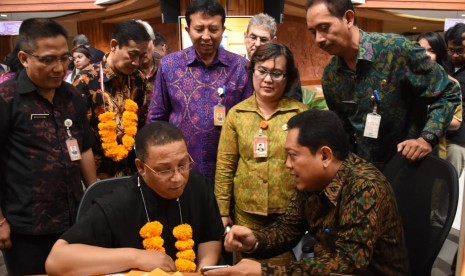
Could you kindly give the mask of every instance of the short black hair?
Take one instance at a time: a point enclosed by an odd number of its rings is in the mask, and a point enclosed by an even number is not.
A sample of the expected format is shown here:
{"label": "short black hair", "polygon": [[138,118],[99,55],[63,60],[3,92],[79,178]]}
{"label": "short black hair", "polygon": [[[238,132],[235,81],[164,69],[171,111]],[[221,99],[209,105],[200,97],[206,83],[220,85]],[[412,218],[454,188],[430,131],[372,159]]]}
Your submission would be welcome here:
{"label": "short black hair", "polygon": [[25,51],[34,51],[37,47],[37,39],[42,38],[54,38],[59,36],[63,36],[66,40],[68,38],[68,34],[66,30],[63,26],[52,19],[46,18],[31,18],[22,22],[22,23],[19,29],[19,36],[18,41],[20,50]]}
{"label": "short black hair", "polygon": [[465,33],[465,24],[463,23],[458,23],[446,31],[445,36],[446,43],[453,42],[451,43],[455,46],[461,46],[463,41],[462,34]]}
{"label": "short black hair", "polygon": [[143,161],[147,158],[148,154],[148,147],[151,146],[163,145],[179,141],[186,141],[180,129],[173,125],[167,122],[162,121],[150,123],[141,128],[138,132],[135,139],[135,152],[137,157]]}
{"label": "short black hair", "polygon": [[345,160],[349,154],[350,150],[350,146],[341,120],[335,112],[324,110],[309,110],[298,114],[291,118],[288,123],[288,129],[299,129],[298,140],[299,144],[308,148],[312,154],[316,154],[317,150],[323,146],[328,146],[332,150],[335,157],[339,160]]}
{"label": "short black hair", "polygon": [[224,26],[226,14],[224,8],[215,0],[193,0],[189,5],[186,10],[185,17],[188,28],[190,26],[191,20],[190,16],[195,13],[199,12],[201,13],[211,15],[209,16],[221,15],[222,19],[222,25]]}
{"label": "short black hair", "polygon": [[[346,12],[346,11],[350,10],[354,12],[355,15],[355,11],[352,3],[351,0],[307,0],[306,6],[305,9],[306,11],[313,5],[322,3],[325,4],[330,14],[337,17],[342,20],[343,17]],[[357,24],[356,20],[354,20],[354,24],[356,25]]]}
{"label": "short black hair", "polygon": [[299,78],[298,69],[297,69],[293,55],[289,48],[285,45],[277,42],[271,41],[271,42],[261,45],[258,47],[252,56],[249,64],[248,65],[248,72],[249,80],[253,83],[253,75],[256,62],[263,62],[270,59],[275,59],[280,56],[284,56],[286,60],[286,85],[284,93],[285,95],[290,90],[293,85],[297,82]]}
{"label": "short black hair", "polygon": [[165,39],[163,35],[160,33],[156,31],[154,31],[155,38],[154,41],[154,45],[157,46],[163,43],[165,43]]}
{"label": "short black hair", "polygon": [[140,42],[151,41],[151,38],[146,29],[143,25],[135,20],[128,20],[117,24],[114,31],[112,34],[112,39],[115,39],[118,43],[120,47],[127,46],[131,40],[136,42]]}

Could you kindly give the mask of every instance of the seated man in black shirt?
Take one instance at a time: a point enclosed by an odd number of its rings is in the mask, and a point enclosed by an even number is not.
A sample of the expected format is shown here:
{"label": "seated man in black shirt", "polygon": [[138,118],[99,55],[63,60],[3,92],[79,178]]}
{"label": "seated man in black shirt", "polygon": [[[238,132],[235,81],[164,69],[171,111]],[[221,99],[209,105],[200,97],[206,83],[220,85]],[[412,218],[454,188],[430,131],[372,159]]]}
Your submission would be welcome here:
{"label": "seated man in black shirt", "polygon": [[[69,230],[56,242],[46,262],[47,274],[76,274],[83,275],[104,274],[134,269],[150,271],[158,267],[166,271],[186,270],[186,262],[182,256],[192,256],[194,251],[196,256],[194,261],[198,267],[217,264],[220,254],[223,229],[218,207],[211,188],[206,179],[195,171],[191,171],[192,160],[187,150],[184,138],[180,130],[166,122],[156,122],[143,127],[136,136],[136,164],[138,171],[127,183],[107,196],[96,200],[91,209]],[[184,246],[179,242],[184,239],[173,233],[173,227],[191,225],[193,244]],[[155,231],[145,231],[145,241],[141,236],[141,228],[148,223],[162,225],[161,235]],[[165,241],[159,244],[160,237]],[[149,247],[153,250],[142,250]]]}

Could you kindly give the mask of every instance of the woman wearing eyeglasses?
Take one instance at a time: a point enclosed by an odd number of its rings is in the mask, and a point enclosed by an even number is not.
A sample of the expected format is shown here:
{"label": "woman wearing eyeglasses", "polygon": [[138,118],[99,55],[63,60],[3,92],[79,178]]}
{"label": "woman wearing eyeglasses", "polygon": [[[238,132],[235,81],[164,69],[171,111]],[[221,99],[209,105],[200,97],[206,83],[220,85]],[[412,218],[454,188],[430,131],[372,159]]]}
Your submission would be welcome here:
{"label": "woman wearing eyeglasses", "polygon": [[[287,123],[290,118],[307,109],[305,105],[284,95],[298,79],[298,73],[291,51],[284,45],[273,41],[257,48],[251,59],[248,69],[249,78],[252,82],[255,94],[232,108],[228,113],[220,135],[215,181],[215,194],[220,210],[224,226],[235,224],[249,227],[253,230],[262,229],[272,224],[279,215],[284,213],[295,187],[294,180],[285,167],[286,154],[284,148],[287,132]],[[285,264],[295,259],[293,253],[290,251],[267,261],[276,264]]]}

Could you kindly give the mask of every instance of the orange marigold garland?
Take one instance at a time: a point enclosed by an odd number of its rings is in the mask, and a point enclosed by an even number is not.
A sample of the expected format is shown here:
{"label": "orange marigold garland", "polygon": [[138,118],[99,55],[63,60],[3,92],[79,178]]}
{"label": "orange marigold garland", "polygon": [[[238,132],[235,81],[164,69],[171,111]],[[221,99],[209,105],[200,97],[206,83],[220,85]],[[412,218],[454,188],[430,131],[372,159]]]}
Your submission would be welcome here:
{"label": "orange marigold garland", "polygon": [[[176,255],[177,258],[175,262],[175,265],[178,271],[185,272],[195,272],[196,268],[196,264],[194,263],[195,257],[195,253],[192,249],[194,245],[192,237],[192,227],[188,224],[183,224],[176,226],[173,230],[173,236],[179,241],[174,244],[179,251]],[[184,246],[187,244],[182,244],[182,246],[178,242],[181,241],[191,241],[188,245],[190,246]]]}
{"label": "orange marigold garland", "polygon": [[[193,250],[194,242],[192,239],[192,227],[188,224],[182,224],[177,226],[173,230],[173,234],[178,241],[175,243],[175,247],[180,251],[176,255],[177,258],[175,264],[178,271],[183,272],[196,272],[196,267],[195,260],[196,256]],[[165,252],[165,248],[163,247],[164,241],[161,237],[163,226],[160,222],[156,221],[148,222],[140,229],[139,233],[143,240],[144,249]]]}
{"label": "orange marigold garland", "polygon": [[100,138],[105,156],[111,158],[113,161],[118,162],[127,157],[135,142],[134,138],[137,132],[137,128],[138,118],[137,114],[138,106],[135,102],[127,98],[124,105],[125,109],[122,116],[122,122],[124,131],[124,135],[122,138],[122,144],[118,144],[116,132],[117,125],[115,119],[115,112],[107,111],[98,116],[100,122],[98,125]]}

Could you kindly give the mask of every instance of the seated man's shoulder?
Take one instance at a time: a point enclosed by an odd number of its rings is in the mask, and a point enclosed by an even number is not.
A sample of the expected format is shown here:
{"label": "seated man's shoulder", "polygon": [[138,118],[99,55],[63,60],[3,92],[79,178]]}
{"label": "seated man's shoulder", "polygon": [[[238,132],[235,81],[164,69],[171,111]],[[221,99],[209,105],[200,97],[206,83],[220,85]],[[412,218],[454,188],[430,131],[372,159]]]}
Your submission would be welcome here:
{"label": "seated man's shoulder", "polygon": [[355,157],[354,161],[350,169],[350,173],[351,177],[347,178],[347,183],[351,188],[355,192],[366,189],[370,189],[373,188],[378,191],[391,190],[389,183],[381,171],[380,171],[371,163],[366,161],[359,157]]}

